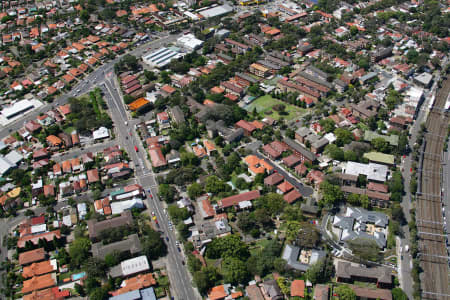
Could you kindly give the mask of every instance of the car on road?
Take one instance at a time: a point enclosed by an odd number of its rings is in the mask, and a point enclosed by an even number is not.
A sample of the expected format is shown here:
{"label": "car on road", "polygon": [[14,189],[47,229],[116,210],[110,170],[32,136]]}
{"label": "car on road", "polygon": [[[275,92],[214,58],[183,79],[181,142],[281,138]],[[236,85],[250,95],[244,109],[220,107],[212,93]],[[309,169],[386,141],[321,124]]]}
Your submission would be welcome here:
{"label": "car on road", "polygon": [[138,152],[139,152],[137,146],[134,146],[135,151]]}
{"label": "car on road", "polygon": [[177,240],[175,244],[177,245],[175,246],[179,246],[180,244],[178,240]]}
{"label": "car on road", "polygon": [[165,238],[167,242],[169,241],[169,237],[166,236]]}
{"label": "car on road", "polygon": [[153,210],[151,213],[152,216],[155,216],[155,212]]}

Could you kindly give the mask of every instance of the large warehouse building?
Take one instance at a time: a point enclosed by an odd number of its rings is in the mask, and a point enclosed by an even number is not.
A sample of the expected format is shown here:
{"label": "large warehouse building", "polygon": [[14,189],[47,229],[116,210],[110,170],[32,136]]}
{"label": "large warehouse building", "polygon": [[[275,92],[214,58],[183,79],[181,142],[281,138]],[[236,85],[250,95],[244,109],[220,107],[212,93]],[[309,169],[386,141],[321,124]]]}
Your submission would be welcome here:
{"label": "large warehouse building", "polygon": [[178,59],[178,58],[183,56],[183,54],[179,52],[179,48],[172,47],[166,48],[164,47],[143,56],[142,55],[143,62],[153,67],[160,68],[162,68],[169,64],[172,59]]}

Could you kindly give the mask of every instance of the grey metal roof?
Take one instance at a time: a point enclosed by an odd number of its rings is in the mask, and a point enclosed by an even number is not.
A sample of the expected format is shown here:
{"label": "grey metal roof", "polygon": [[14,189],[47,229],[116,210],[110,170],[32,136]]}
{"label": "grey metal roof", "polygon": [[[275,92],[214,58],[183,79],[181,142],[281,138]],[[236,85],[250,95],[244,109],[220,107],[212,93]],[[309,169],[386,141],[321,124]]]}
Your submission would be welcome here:
{"label": "grey metal roof", "polygon": [[311,256],[311,260],[315,260],[310,262],[310,264],[306,264],[302,263],[298,260],[300,252],[301,249],[298,247],[293,245],[287,244],[284,249],[282,254],[282,258],[287,262],[288,267],[301,271],[306,271],[310,266],[312,264],[316,262],[320,259],[324,257],[325,257],[326,253],[324,251],[318,250],[313,249],[313,255]]}
{"label": "grey metal roof", "polygon": [[258,83],[258,82],[259,81],[254,78],[250,76],[243,73],[238,72],[236,73],[235,74],[235,75],[244,79],[248,81],[253,84]]}
{"label": "grey metal roof", "polygon": [[314,82],[318,84],[322,85],[331,89],[333,88],[333,86],[330,82],[323,80],[308,73],[304,71],[303,71],[299,73],[299,77],[300,76],[306,79]]}
{"label": "grey metal roof", "polygon": [[312,143],[312,147],[316,148],[317,149],[325,146],[330,142],[327,139],[323,138],[320,139],[316,141],[317,142]]}
{"label": "grey metal roof", "polygon": [[309,160],[314,161],[316,160],[316,156],[311,152],[293,140],[287,137],[282,140],[289,146],[289,147],[300,153]]}
{"label": "grey metal roof", "polygon": [[312,132],[309,128],[305,127],[300,127],[295,133],[302,137],[306,137],[308,135],[312,133]]}
{"label": "grey metal roof", "polygon": [[179,106],[175,106],[170,109],[170,111],[172,116],[175,122],[179,124],[181,123],[185,123],[185,120],[183,112],[180,108]]}
{"label": "grey metal roof", "polygon": [[127,239],[109,244],[105,245],[101,242],[92,244],[92,252],[94,257],[98,257],[104,259],[106,256],[114,251],[124,252],[125,251],[130,251],[131,255],[142,251],[141,243],[137,234],[131,234]]}

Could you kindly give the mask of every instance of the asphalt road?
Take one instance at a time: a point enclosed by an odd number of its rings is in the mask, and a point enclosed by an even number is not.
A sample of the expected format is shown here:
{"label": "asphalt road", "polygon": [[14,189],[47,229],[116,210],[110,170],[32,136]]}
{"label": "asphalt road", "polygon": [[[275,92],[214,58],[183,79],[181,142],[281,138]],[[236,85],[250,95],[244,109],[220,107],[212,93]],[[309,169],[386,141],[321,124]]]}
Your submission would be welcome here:
{"label": "asphalt road", "polygon": [[[168,223],[168,218],[164,212],[163,206],[157,195],[158,193],[156,180],[149,161],[147,159],[146,151],[136,134],[134,127],[138,120],[129,120],[120,92],[120,88],[114,77],[105,77],[105,85],[102,85],[111,115],[111,117],[115,125],[117,141],[128,153],[131,160],[138,164],[135,168],[136,181],[152,196],[147,198],[148,204],[148,208],[154,212],[157,218],[160,229],[163,233],[166,242],[168,248],[167,265],[170,280],[176,299],[185,300],[198,299],[200,298],[194,289],[190,278],[186,268],[182,263],[184,259],[182,255],[177,249],[175,232],[169,230]],[[138,147],[138,152],[135,151],[134,147]]]}
{"label": "asphalt road", "polygon": [[127,52],[104,64],[90,73],[85,77],[81,79],[79,83],[74,86],[72,90],[56,99],[53,103],[46,104],[5,126],[0,126],[0,138],[3,138],[7,136],[12,132],[19,130],[27,122],[35,119],[41,113],[46,112],[54,107],[66,104],[70,97],[75,97],[84,93],[85,93],[103,81],[106,73],[113,71],[114,66],[124,55],[129,54],[133,55],[139,58],[145,53],[150,45],[153,49],[164,46],[176,40],[182,34],[177,34],[175,35],[167,35],[163,36],[159,39],[151,41],[142,45],[131,51]]}
{"label": "asphalt road", "polygon": [[[145,149],[133,129],[138,120],[129,120],[120,92],[120,88],[116,82],[113,70],[115,64],[121,56],[99,67],[84,78],[69,92],[56,99],[52,104],[46,104],[21,118],[0,129],[0,139],[23,127],[24,123],[34,119],[41,113],[60,105],[66,104],[69,98],[84,93],[97,86],[103,90],[116,131],[116,143],[122,146],[128,153],[130,158],[135,164],[135,171],[136,181],[153,196],[148,198],[149,209],[154,211],[164,236],[169,238],[167,244],[168,248],[167,265],[169,276],[175,299],[184,300],[193,300],[201,298],[193,287],[187,269],[182,263],[184,259],[176,247],[176,234],[168,229],[168,219],[163,210],[162,202],[158,200],[158,194],[155,176],[147,159]],[[150,45],[153,49],[165,46],[178,38],[181,34],[176,35],[166,35],[157,40],[151,41],[127,53],[140,57],[147,51]],[[11,220],[2,220],[0,224],[0,235],[2,236],[24,219],[23,214]],[[92,148],[84,150],[76,150],[64,155],[60,159],[68,158],[93,150]],[[6,251],[1,251],[1,258],[5,259]],[[63,203],[58,203],[57,207],[67,205]],[[134,146],[138,147],[138,152],[135,151]]]}
{"label": "asphalt road", "polygon": [[[399,253],[398,268],[400,285],[407,295],[409,299],[412,299],[413,289],[413,282],[411,274],[412,264],[412,257],[409,253],[405,252],[405,246],[410,244],[410,235],[408,226],[407,224],[402,227],[405,236],[399,239],[401,248],[397,249]],[[402,200],[401,206],[405,215],[407,222],[411,219],[410,215],[411,203],[411,195],[409,185],[411,178],[411,174],[410,169],[412,165],[412,155],[410,154],[403,158],[402,159],[402,174],[405,184],[405,194]],[[410,129],[410,134],[409,143],[410,149],[413,149],[414,144],[416,143],[417,136],[420,129],[421,123],[425,121],[428,106],[431,99],[432,91],[436,89],[437,85],[435,83],[430,90],[425,92],[425,100],[421,108],[415,121]],[[439,79],[439,76],[436,81],[436,83]]]}

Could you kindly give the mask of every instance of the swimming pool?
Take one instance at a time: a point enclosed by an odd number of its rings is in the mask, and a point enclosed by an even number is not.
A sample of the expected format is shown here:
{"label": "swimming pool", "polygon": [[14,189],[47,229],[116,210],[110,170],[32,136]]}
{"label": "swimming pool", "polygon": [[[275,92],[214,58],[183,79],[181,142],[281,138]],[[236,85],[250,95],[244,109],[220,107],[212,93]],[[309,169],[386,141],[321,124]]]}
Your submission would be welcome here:
{"label": "swimming pool", "polygon": [[86,276],[86,272],[82,271],[84,272],[81,272],[76,274],[72,274],[71,279],[72,277],[73,282],[74,281],[78,280]]}

